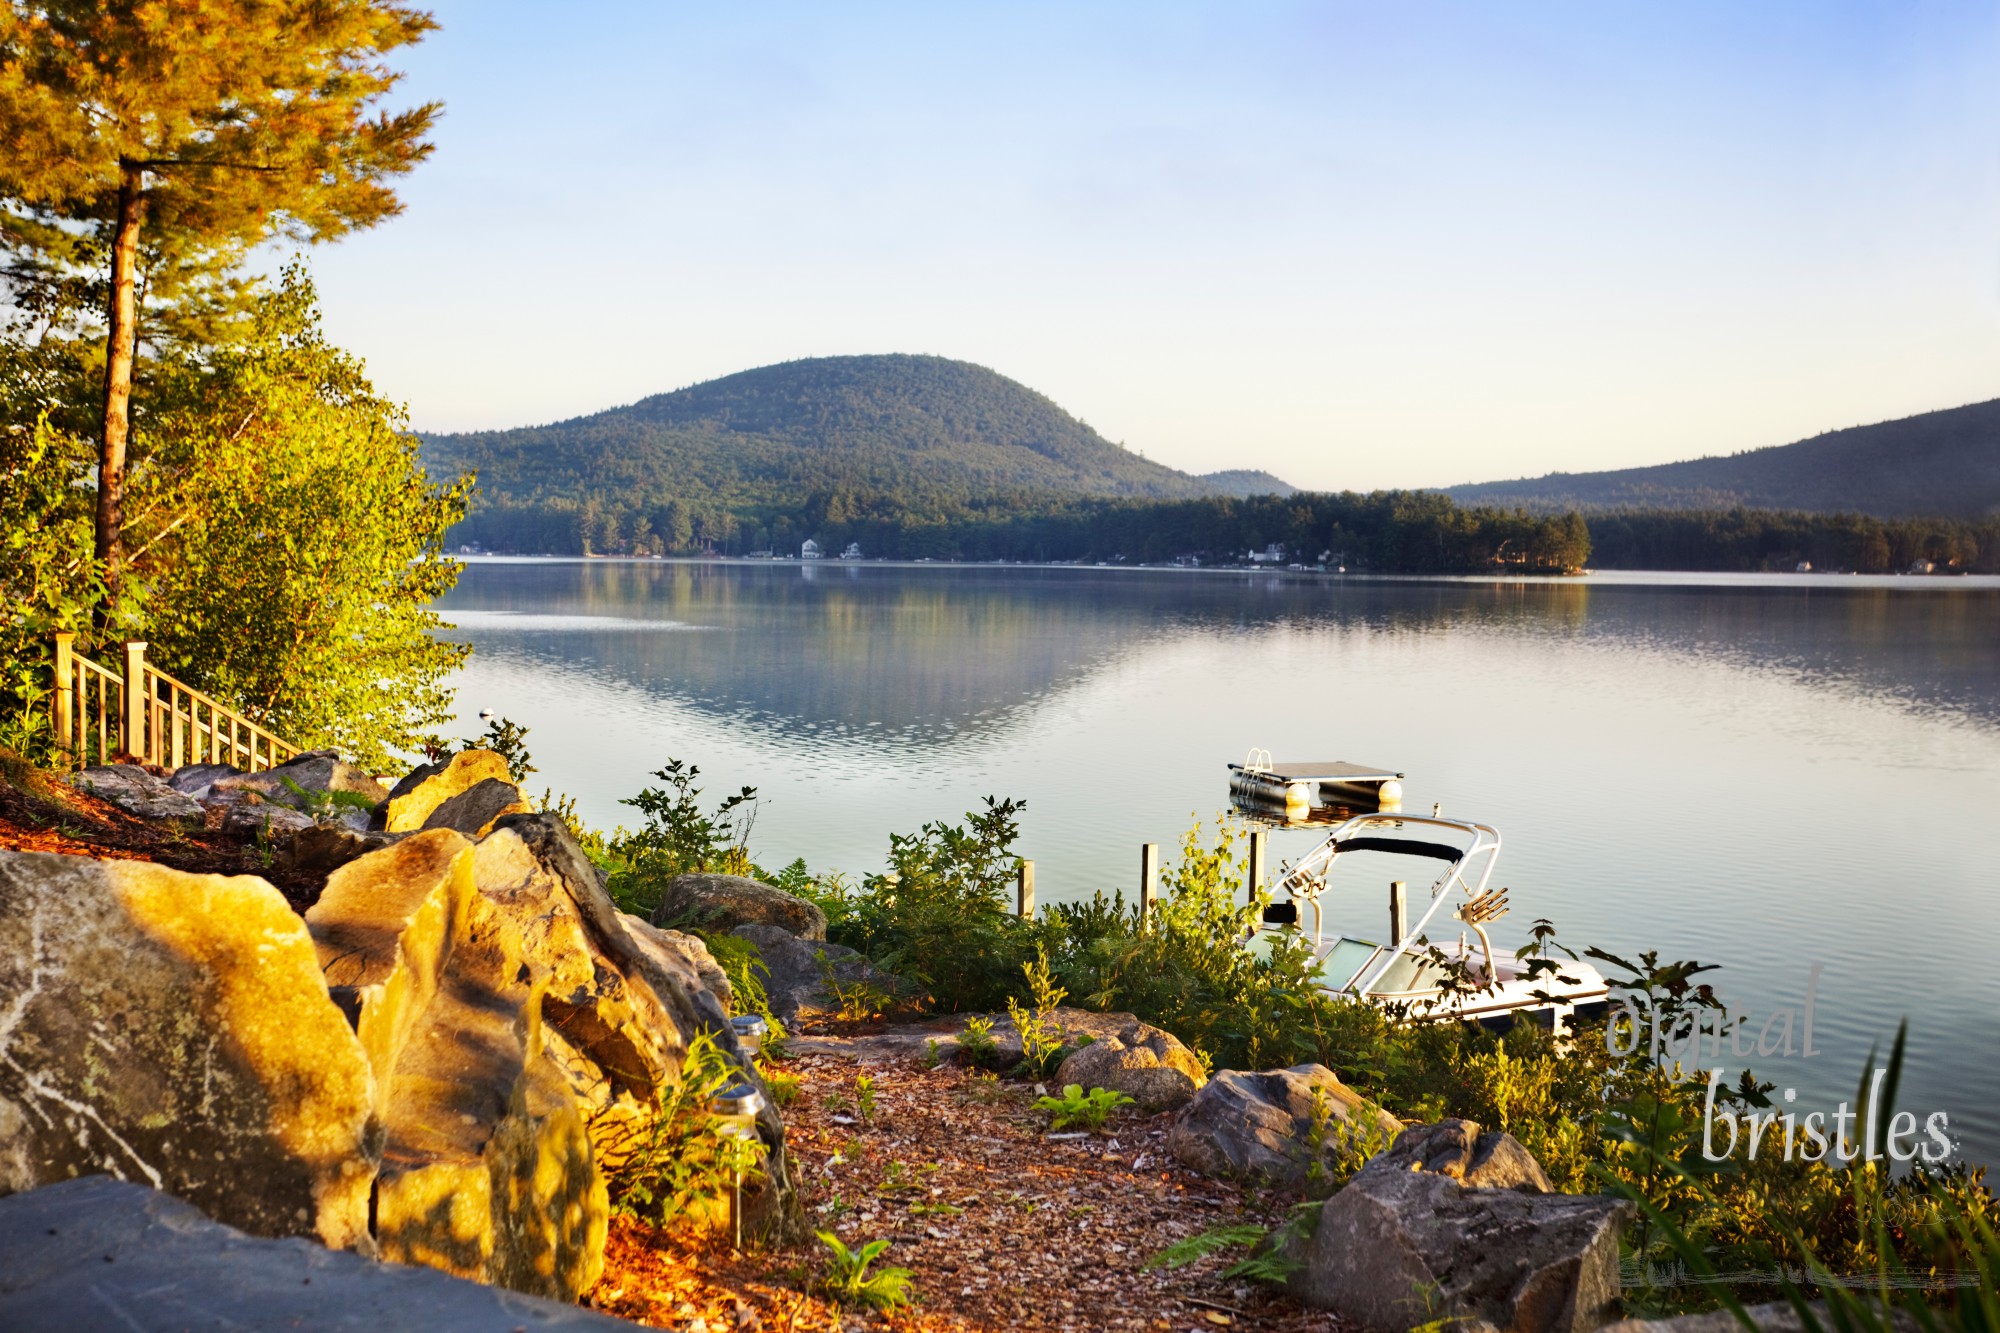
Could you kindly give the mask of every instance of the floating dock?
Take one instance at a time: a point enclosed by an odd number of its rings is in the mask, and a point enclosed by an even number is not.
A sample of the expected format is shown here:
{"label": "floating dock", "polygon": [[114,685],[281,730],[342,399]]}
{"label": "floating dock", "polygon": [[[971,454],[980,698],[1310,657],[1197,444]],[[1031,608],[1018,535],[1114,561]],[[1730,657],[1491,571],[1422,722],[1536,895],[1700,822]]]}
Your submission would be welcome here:
{"label": "floating dock", "polygon": [[1242,763],[1229,763],[1231,793],[1239,797],[1282,804],[1289,810],[1348,802],[1368,803],[1383,809],[1395,809],[1402,803],[1404,772],[1346,761],[1312,761],[1274,762],[1261,752],[1255,752]]}

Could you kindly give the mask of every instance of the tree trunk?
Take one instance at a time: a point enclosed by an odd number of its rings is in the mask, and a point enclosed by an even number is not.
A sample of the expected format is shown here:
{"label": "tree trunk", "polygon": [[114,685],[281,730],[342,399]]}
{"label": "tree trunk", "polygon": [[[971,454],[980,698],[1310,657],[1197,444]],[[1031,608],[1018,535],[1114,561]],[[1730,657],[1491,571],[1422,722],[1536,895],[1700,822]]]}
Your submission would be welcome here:
{"label": "tree trunk", "polygon": [[110,593],[115,594],[122,574],[122,495],[130,428],[130,397],[136,349],[136,271],[143,202],[143,168],[127,165],[123,170],[118,199],[117,225],[111,258],[111,286],[108,316],[109,328],[95,526],[95,553]]}

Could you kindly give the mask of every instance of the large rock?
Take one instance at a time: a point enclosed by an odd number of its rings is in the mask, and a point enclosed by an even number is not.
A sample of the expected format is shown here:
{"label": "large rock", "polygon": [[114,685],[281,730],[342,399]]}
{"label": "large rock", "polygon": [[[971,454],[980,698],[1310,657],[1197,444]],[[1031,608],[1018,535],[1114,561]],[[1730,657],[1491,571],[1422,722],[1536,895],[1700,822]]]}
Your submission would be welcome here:
{"label": "large rock", "polygon": [[1258,1179],[1290,1189],[1317,1193],[1333,1184],[1355,1153],[1369,1153],[1375,1144],[1388,1144],[1401,1128],[1399,1120],[1367,1102],[1323,1066],[1311,1064],[1260,1073],[1223,1071],[1201,1088],[1175,1121],[1168,1134],[1168,1149],[1187,1167],[1209,1175]]}
{"label": "large rock", "polygon": [[324,879],[342,866],[368,853],[393,844],[408,835],[374,831],[358,831],[344,824],[317,824],[300,829],[278,849],[273,859],[273,868],[283,874]]}
{"label": "large rock", "polygon": [[413,832],[421,829],[438,806],[487,780],[512,781],[505,759],[493,751],[468,750],[441,761],[415,768],[390,790],[384,803],[377,809],[374,826],[393,832]]}
{"label": "large rock", "polygon": [[[599,972],[623,978],[617,994],[638,1016],[640,1031],[656,1035],[661,1053],[670,1053],[676,1077],[687,1041],[704,1029],[749,1078],[756,1082],[754,1066],[742,1051],[718,997],[706,989],[691,990],[676,968],[636,941],[596,871],[558,816],[546,812],[503,817],[482,847],[511,832],[573,908]],[[805,1230],[784,1142],[784,1129],[774,1104],[768,1104],[758,1119],[758,1131],[766,1150],[764,1179],[745,1189],[745,1230],[782,1239],[803,1239]],[[564,1020],[552,1010],[548,1026],[553,1032]],[[572,1012],[599,1012],[592,1006],[573,1006]]]}
{"label": "large rock", "polygon": [[258,1235],[311,1235],[336,1248],[366,1242],[370,1183],[381,1147],[367,1056],[330,998],[306,927],[274,888],[259,878],[187,874],[147,863],[0,852],[0,1195],[91,1173],[106,1173],[174,1192],[213,1216]]}
{"label": "large rock", "polygon": [[151,820],[200,823],[205,819],[205,812],[197,801],[172,787],[166,780],[153,776],[137,765],[114,764],[87,768],[69,778],[73,787],[102,799],[132,815]]}
{"label": "large rock", "polygon": [[1142,1111],[1153,1113],[1175,1110],[1188,1104],[1209,1079],[1195,1055],[1171,1033],[1136,1021],[1122,1033],[1090,1041],[1063,1061],[1054,1080],[1058,1087],[1076,1083],[1086,1089],[1105,1088],[1132,1097]]}
{"label": "large rock", "polygon": [[530,808],[516,785],[506,780],[489,778],[444,801],[424,820],[424,829],[449,828],[473,838],[483,837],[501,816],[527,812]]}
{"label": "large rock", "polygon": [[278,846],[304,831],[315,827],[317,822],[313,816],[288,806],[267,801],[253,791],[213,792],[206,799],[206,810],[221,809],[220,829],[233,837]]}
{"label": "large rock", "polygon": [[304,1329],[322,1333],[428,1333],[443,1329],[475,1333],[611,1333],[632,1325],[577,1307],[458,1280],[442,1273],[373,1261],[304,1240],[261,1240],[210,1220],[187,1203],[150,1189],[94,1175],[0,1199],[0,1327],[19,1333],[72,1333],[80,1329],[117,1329],[140,1333],[181,1333],[189,1329]]}
{"label": "large rock", "polygon": [[573,1299],[594,1284],[601,1272],[609,1203],[585,1126],[559,1064],[545,1052],[541,1029],[541,983],[525,956],[519,927],[474,888],[475,850],[454,830],[423,831],[339,868],[307,915],[331,986],[350,1012],[375,1074],[386,1142],[372,1210],[379,1254],[553,1298]]}
{"label": "large rock", "polygon": [[652,917],[654,925],[672,926],[684,923],[725,932],[747,923],[775,926],[805,940],[824,941],[827,925],[825,914],[817,905],[756,880],[730,875],[707,873],[687,873],[668,881]]}
{"label": "large rock", "polygon": [[227,763],[203,763],[185,765],[175,770],[167,780],[174,789],[199,802],[209,794],[214,784],[219,780],[242,775],[243,770]]}
{"label": "large rock", "polygon": [[[1606,1326],[1604,1333],[1743,1333],[1744,1325],[1730,1310],[1717,1310],[1657,1319],[1626,1319]],[[1798,1309],[1787,1300],[1744,1306],[1744,1313],[1760,1333],[1819,1333],[1842,1326],[1830,1313],[1824,1302],[1809,1302],[1808,1307],[1817,1323],[1817,1330],[1809,1330]],[[1864,1295],[1861,1300],[1896,1333],[1918,1333],[1920,1324],[1907,1307],[1887,1312]]]}
{"label": "large rock", "polygon": [[370,773],[341,761],[335,752],[329,750],[304,753],[282,765],[261,772],[217,777],[211,781],[208,794],[232,791],[253,792],[270,803],[318,814],[365,813],[385,800],[389,794]]}
{"label": "large rock", "polygon": [[[1298,1264],[1288,1285],[1296,1298],[1376,1329],[1408,1328],[1440,1319],[1472,1327],[1487,1326],[1510,1333],[1589,1333],[1615,1317],[1619,1293],[1618,1240],[1634,1206],[1618,1199],[1541,1192],[1547,1177],[1520,1164],[1533,1159],[1507,1135],[1484,1135],[1469,1121],[1410,1128],[1394,1148],[1371,1161],[1321,1207],[1313,1234],[1289,1243],[1286,1254]],[[1467,1183],[1482,1180],[1515,1182],[1490,1188]],[[1425,1169],[1433,1161],[1454,1174]]]}
{"label": "large rock", "polygon": [[900,979],[877,968],[866,957],[848,947],[818,939],[808,940],[775,925],[752,923],[737,926],[731,933],[755,946],[768,973],[762,979],[773,1015],[789,1026],[801,1017],[830,1013],[838,1008],[833,986],[871,985],[894,997],[903,988]]}
{"label": "large rock", "polygon": [[706,990],[716,997],[724,1009],[733,1009],[734,1003],[733,986],[726,972],[700,937],[690,933],[663,929],[629,913],[621,913],[621,921],[634,942],[643,952],[691,991]]}

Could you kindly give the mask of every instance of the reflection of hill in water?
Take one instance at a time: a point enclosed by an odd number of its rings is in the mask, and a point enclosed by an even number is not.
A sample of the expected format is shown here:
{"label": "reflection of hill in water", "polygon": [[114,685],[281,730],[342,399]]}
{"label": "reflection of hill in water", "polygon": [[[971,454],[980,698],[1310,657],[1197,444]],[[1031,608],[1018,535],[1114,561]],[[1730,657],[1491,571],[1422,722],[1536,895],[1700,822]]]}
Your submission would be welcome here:
{"label": "reflection of hill in water", "polygon": [[[582,666],[717,713],[787,726],[817,726],[927,743],[983,731],[1161,636],[1252,634],[1278,628],[1385,633],[1478,632],[1551,637],[1573,645],[1706,657],[1755,670],[1782,670],[1813,686],[1897,699],[2000,724],[2000,595],[1987,591],[1914,592],[1867,588],[1366,582],[1325,583],[1281,577],[1059,570],[592,562],[472,565],[446,610],[472,613],[464,631],[487,651]],[[510,627],[507,612],[528,613]]]}

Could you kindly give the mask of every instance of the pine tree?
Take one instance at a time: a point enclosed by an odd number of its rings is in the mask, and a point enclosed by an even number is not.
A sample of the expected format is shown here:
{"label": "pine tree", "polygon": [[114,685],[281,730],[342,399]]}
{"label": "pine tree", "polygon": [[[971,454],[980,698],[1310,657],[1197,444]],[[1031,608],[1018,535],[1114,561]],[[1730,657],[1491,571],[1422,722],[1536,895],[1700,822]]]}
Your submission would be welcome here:
{"label": "pine tree", "polygon": [[397,0],[17,0],[0,14],[0,235],[15,303],[58,308],[82,297],[106,311],[94,547],[106,584],[115,592],[122,560],[123,489],[140,318],[198,320],[230,306],[242,289],[241,262],[251,247],[276,235],[317,242],[377,223],[401,210],[390,182],[427,156],[436,103],[391,114],[374,109],[399,79],[384,57],[436,27],[430,15]]}

